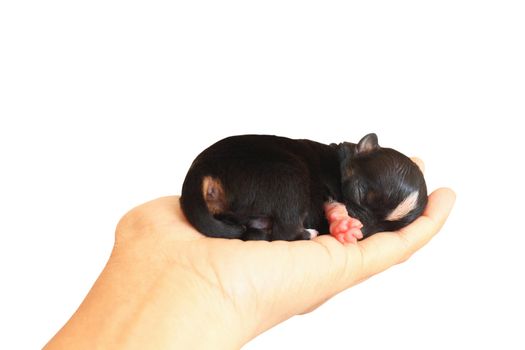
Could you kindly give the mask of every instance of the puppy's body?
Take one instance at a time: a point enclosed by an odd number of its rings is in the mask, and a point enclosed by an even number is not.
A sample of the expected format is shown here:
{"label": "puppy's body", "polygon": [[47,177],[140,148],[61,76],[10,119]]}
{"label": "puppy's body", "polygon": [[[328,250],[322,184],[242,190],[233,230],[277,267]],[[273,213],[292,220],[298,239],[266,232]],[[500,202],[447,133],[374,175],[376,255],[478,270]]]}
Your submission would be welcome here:
{"label": "puppy's body", "polygon": [[[327,145],[308,140],[294,140],[282,137],[263,135],[234,136],[221,140],[204,151],[195,159],[184,181],[181,199],[182,208],[189,221],[198,230],[210,237],[239,238],[245,240],[287,240],[310,239],[311,233],[306,229],[314,229],[322,233],[329,232],[323,209],[326,202],[335,201],[344,203],[350,214],[363,222],[363,232],[365,236],[384,230],[396,229],[407,224],[420,215],[426,203],[426,189],[422,175],[416,165],[403,155],[393,150],[379,147],[376,136],[370,133],[357,144],[349,143]],[[413,199],[407,205],[406,200],[411,194]],[[406,208],[395,211],[404,202]]]}

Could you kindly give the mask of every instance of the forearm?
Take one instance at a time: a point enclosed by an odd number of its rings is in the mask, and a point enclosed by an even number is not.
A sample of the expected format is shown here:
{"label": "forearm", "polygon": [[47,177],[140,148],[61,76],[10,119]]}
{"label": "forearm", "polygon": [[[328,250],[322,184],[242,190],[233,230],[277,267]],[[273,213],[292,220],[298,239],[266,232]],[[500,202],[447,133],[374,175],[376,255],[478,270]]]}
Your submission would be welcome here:
{"label": "forearm", "polygon": [[215,297],[216,290],[204,286],[185,270],[160,259],[146,258],[139,264],[126,264],[126,259],[112,256],[99,278],[79,308],[68,322],[46,346],[45,349],[190,349],[239,349],[242,344],[238,324],[228,305],[216,305],[222,299]]}

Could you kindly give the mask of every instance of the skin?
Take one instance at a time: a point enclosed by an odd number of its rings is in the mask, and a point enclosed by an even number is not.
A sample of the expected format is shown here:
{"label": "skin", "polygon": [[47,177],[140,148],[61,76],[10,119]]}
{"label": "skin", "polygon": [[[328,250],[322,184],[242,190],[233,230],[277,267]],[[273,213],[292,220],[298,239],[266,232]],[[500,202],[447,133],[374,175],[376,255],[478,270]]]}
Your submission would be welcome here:
{"label": "skin", "polygon": [[141,205],[127,213],[118,224],[114,248],[107,264],[82,304],[62,329],[50,340],[44,349],[237,349],[261,333],[295,315],[310,312],[331,297],[396,264],[403,262],[424,245],[440,230],[452,208],[455,198],[453,190],[441,188],[431,194],[424,214],[410,225],[397,232],[382,232],[356,243],[342,244],[329,235],[322,235],[310,241],[246,241],[203,237],[187,222],[180,208],[178,196],[163,197]]}

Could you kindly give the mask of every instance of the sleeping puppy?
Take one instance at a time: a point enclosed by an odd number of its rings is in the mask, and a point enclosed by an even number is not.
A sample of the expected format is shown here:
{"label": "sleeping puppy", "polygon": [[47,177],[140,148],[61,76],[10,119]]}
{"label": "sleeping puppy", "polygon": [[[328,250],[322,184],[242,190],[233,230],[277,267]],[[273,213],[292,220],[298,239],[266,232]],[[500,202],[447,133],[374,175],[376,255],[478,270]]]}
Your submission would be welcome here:
{"label": "sleeping puppy", "polygon": [[356,144],[347,142],[327,145],[308,140],[299,140],[267,135],[246,135],[229,137],[214,144],[205,150],[195,159],[188,172],[182,187],[181,207],[188,220],[198,231],[210,237],[235,238],[245,240],[293,240],[310,239],[318,233],[330,233],[342,242],[352,242],[381,231],[394,231],[406,226],[422,214],[427,202],[427,191],[423,175],[417,165],[404,155],[392,149],[380,147],[375,134],[368,134]]}

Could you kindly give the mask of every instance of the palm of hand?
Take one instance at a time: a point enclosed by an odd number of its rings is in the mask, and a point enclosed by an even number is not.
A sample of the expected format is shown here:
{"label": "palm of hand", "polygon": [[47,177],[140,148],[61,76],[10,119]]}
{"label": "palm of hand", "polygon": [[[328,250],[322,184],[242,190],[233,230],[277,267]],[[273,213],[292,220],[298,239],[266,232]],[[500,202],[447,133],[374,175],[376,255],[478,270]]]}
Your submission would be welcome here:
{"label": "palm of hand", "polygon": [[125,216],[118,225],[115,246],[111,259],[145,260],[146,265],[153,261],[185,275],[196,294],[203,295],[209,304],[207,310],[212,315],[218,312],[218,317],[238,324],[228,326],[241,327],[244,338],[248,339],[294,315],[307,312],[341,291],[395,264],[403,261],[428,241],[439,229],[450,212],[454,199],[454,193],[446,188],[431,194],[426,212],[414,223],[397,233],[379,233],[356,244],[343,245],[328,235],[322,235],[310,241],[283,242],[243,241],[203,237],[188,223],[180,209],[178,197],[165,197],[149,202],[134,209]]}

